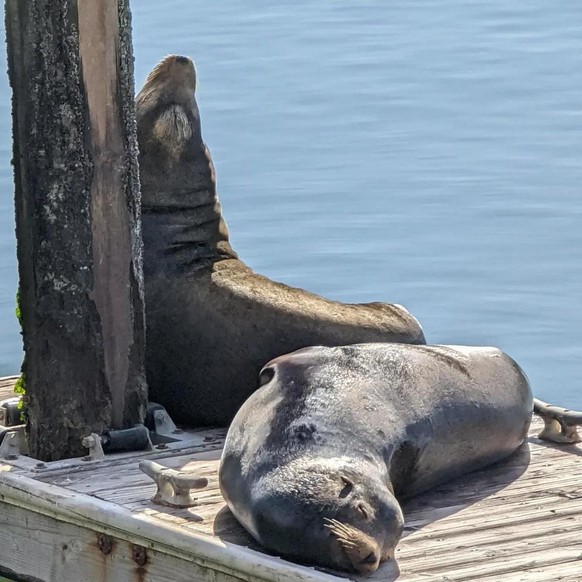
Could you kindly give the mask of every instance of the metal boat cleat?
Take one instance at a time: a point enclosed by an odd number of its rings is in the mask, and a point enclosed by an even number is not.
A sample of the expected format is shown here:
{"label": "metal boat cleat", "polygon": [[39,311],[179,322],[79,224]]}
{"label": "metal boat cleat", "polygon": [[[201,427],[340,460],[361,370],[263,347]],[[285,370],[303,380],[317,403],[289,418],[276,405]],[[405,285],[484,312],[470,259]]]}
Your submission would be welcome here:
{"label": "metal boat cleat", "polygon": [[197,504],[191,493],[191,489],[202,489],[208,485],[208,479],[199,477],[191,473],[178,471],[164,466],[150,460],[144,460],[139,463],[140,470],[154,480],[157,486],[157,490],[151,502],[163,505],[182,508],[191,507]]}
{"label": "metal boat cleat", "polygon": [[555,405],[552,405],[538,399],[534,399],[534,413],[539,416],[544,420],[544,429],[539,433],[538,438],[544,440],[562,444],[569,444],[582,442],[582,438],[577,430],[577,426],[582,426],[582,412],[569,410]]}

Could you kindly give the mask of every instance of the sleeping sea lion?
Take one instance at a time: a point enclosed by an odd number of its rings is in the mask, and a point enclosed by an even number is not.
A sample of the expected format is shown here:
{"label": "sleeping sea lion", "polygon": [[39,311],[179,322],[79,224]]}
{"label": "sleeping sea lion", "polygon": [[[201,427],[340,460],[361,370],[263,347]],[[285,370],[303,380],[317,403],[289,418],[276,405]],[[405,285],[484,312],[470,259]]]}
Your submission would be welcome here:
{"label": "sleeping sea lion", "polygon": [[403,516],[399,501],[454,478],[505,458],[520,446],[528,432],[533,406],[532,394],[525,374],[509,356],[494,348],[384,344],[363,344],[343,347],[310,347],[273,359],[261,372],[261,386],[242,406],[229,428],[222,456],[219,477],[221,491],[235,517],[260,544],[284,556],[310,564],[363,573],[376,571],[381,561],[392,558],[403,529]]}
{"label": "sleeping sea lion", "polygon": [[257,387],[258,371],[273,357],[313,344],[337,345],[361,342],[380,342],[425,343],[423,332],[417,320],[403,307],[384,303],[348,304],[327,300],[306,291],[275,282],[255,273],[239,259],[229,243],[228,232],[216,193],[215,173],[210,155],[202,139],[198,107],[195,99],[196,77],[193,61],[183,56],[167,56],[151,72],[136,99],[136,108],[142,200],[142,219],[146,308],[146,370],[151,400],[164,404],[176,422],[192,425],[227,425],[244,401]]}

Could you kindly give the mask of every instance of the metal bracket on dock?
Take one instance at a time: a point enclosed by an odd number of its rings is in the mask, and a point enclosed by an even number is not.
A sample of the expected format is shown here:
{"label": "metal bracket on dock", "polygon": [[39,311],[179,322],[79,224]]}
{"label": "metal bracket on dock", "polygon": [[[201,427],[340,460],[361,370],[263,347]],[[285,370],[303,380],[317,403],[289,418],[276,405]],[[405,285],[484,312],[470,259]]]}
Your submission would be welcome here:
{"label": "metal bracket on dock", "polygon": [[92,432],[89,436],[82,438],[82,445],[89,450],[89,455],[83,460],[101,461],[105,459],[106,453],[119,452],[128,452],[145,450],[152,451],[152,445],[148,430],[143,424],[136,424],[131,428],[116,430],[105,430],[101,436]]}
{"label": "metal bracket on dock", "polygon": [[182,430],[178,429],[164,407],[156,403],[150,402],[148,404],[145,422],[146,427],[153,433],[156,435],[169,438],[172,442],[180,439],[176,435],[182,434]]}
{"label": "metal bracket on dock", "polygon": [[191,473],[174,470],[149,460],[144,460],[139,463],[140,470],[153,479],[157,486],[157,491],[152,500],[152,502],[163,505],[182,508],[196,506],[196,501],[191,494],[191,489],[202,489],[208,485],[208,479],[199,477]]}
{"label": "metal bracket on dock", "polygon": [[21,454],[20,439],[20,427],[13,429],[3,429],[0,435],[0,459],[6,459],[10,460],[15,459]]}
{"label": "metal bracket on dock", "polygon": [[82,446],[89,449],[89,455],[83,459],[89,460],[96,461],[101,461],[105,459],[105,456],[101,442],[101,436],[95,433],[91,433],[90,435],[82,439]]}
{"label": "metal bracket on dock", "polygon": [[9,398],[0,401],[0,425],[7,427],[17,426],[22,424],[20,403],[22,399],[21,396],[17,396]]}
{"label": "metal bracket on dock", "polygon": [[558,406],[552,405],[538,399],[534,399],[534,413],[539,416],[544,420],[544,429],[539,433],[538,438],[556,443],[565,444],[577,443],[582,442],[582,438],[577,430],[577,426],[582,426],[582,412],[569,410]]}

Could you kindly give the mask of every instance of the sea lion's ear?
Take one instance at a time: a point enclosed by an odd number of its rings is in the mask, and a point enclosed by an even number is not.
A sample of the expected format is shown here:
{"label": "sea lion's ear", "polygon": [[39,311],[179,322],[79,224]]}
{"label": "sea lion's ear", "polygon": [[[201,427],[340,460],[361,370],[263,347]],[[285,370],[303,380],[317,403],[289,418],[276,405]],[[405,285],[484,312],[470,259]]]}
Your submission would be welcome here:
{"label": "sea lion's ear", "polygon": [[270,382],[275,376],[275,368],[269,366],[262,369],[260,373],[259,380],[259,387],[263,386]]}

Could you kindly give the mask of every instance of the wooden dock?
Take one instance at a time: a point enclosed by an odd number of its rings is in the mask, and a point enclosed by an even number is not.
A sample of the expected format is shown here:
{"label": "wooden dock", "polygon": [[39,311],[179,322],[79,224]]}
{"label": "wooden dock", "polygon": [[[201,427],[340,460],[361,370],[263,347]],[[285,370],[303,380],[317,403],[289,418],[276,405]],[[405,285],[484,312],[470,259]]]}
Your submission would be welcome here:
{"label": "wooden dock", "polygon": [[[334,574],[294,564],[262,552],[238,525],[226,507],[218,489],[217,472],[225,430],[198,431],[199,439],[187,448],[111,456],[106,461],[38,464],[0,459],[0,572],[26,580],[58,582],[132,582],[229,582],[233,581],[328,582],[343,580]],[[387,563],[371,576],[350,578],[386,582],[517,581],[582,581],[582,445],[552,445],[535,438],[543,423],[535,418],[527,444],[506,462],[444,485],[405,505],[406,532],[396,552],[396,562]],[[208,486],[197,494],[198,505],[187,510],[156,506],[150,501],[156,485],[138,469],[138,461],[144,458],[157,459],[166,466],[193,471],[208,478]],[[0,381],[0,400],[10,396],[14,378]]]}

